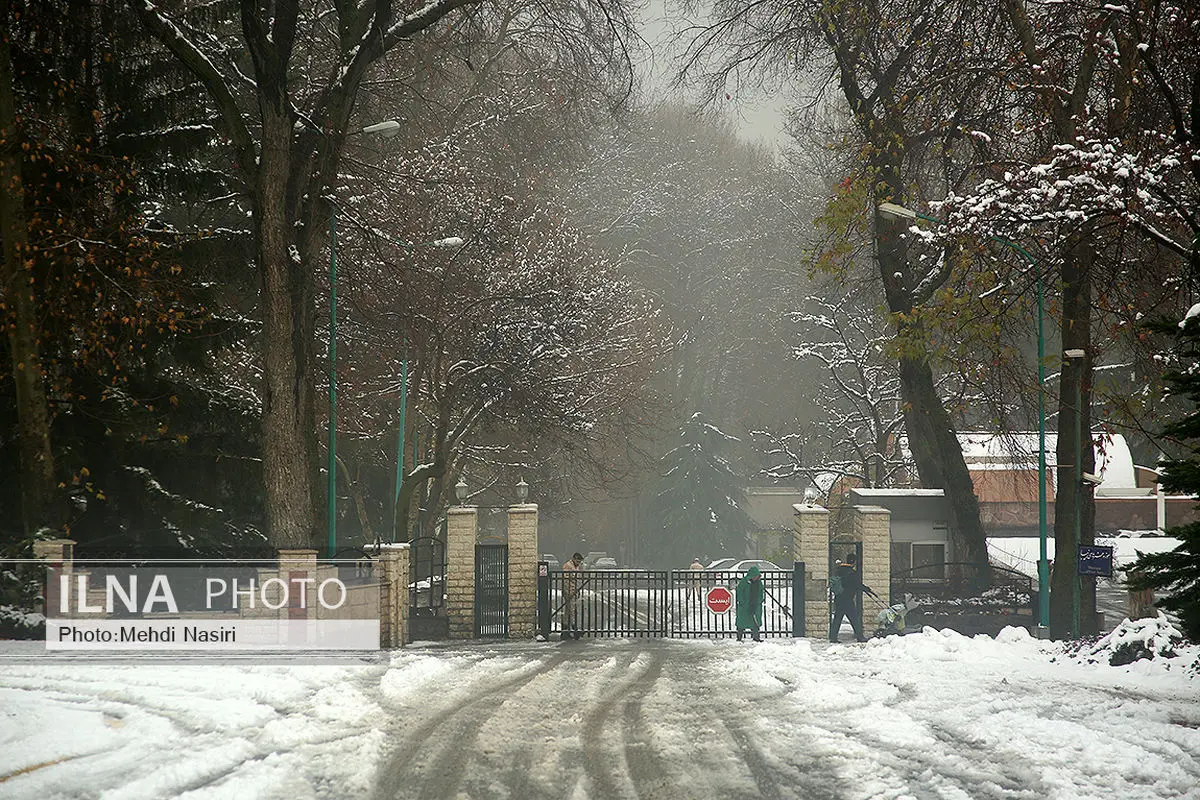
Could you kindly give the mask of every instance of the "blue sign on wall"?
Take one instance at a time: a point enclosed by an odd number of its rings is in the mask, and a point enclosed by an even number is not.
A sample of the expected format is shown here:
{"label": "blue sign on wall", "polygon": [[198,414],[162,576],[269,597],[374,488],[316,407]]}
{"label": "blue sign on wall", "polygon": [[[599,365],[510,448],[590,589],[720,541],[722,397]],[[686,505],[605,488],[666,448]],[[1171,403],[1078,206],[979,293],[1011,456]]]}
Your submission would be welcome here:
{"label": "blue sign on wall", "polygon": [[1078,550],[1078,558],[1077,562],[1079,575],[1111,577],[1113,560],[1113,548],[1108,546],[1079,545]]}

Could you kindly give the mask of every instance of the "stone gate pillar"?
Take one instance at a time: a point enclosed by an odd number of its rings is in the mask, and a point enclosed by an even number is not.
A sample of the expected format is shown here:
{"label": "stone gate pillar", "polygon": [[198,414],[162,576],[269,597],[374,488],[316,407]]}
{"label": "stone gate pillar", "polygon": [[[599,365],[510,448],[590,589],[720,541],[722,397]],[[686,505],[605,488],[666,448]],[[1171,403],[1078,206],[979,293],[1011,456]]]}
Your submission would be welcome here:
{"label": "stone gate pillar", "polygon": [[830,518],[828,509],[818,505],[796,504],[792,506],[795,513],[792,550],[795,561],[802,561],[805,565],[805,595],[803,599],[805,614],[805,636],[827,638],[830,618],[827,595],[828,591],[828,566],[829,526]]}
{"label": "stone gate pillar", "polygon": [[65,539],[40,540],[34,541],[32,547],[34,557],[46,562],[47,571],[43,576],[45,597],[36,609],[45,616],[52,617],[61,614],[59,593],[60,583],[56,576],[72,574],[73,570],[73,550],[76,540]]}
{"label": "stone gate pillar", "polygon": [[537,564],[539,559],[537,526],[538,520],[538,507],[535,503],[512,505],[508,510],[508,579],[509,601],[508,609],[509,637],[515,639],[532,639],[535,633],[537,612]]}
{"label": "stone gate pillar", "polygon": [[410,550],[407,542],[381,545],[378,558],[379,568],[379,585],[380,646],[386,648],[400,647],[410,641],[408,627],[410,567]]}
{"label": "stone gate pillar", "polygon": [[[863,545],[862,581],[875,591],[887,603],[891,604],[890,593],[890,517],[891,513],[888,509],[876,506],[855,506],[853,510],[853,541],[861,541]],[[864,607],[864,627],[873,615],[868,615]]]}
{"label": "stone gate pillar", "polygon": [[[276,613],[280,620],[300,621],[317,618],[316,600],[306,597],[302,599],[298,587],[306,580],[312,581],[306,595],[315,592],[315,587],[320,583],[318,557],[318,551],[314,549],[288,549],[277,551],[277,569],[272,578],[282,581],[284,585],[272,584],[269,590],[264,589],[263,596],[269,596],[272,604],[282,603]],[[286,592],[286,602],[282,604]]]}
{"label": "stone gate pillar", "polygon": [[449,638],[454,639],[467,639],[475,637],[475,552],[478,523],[478,512],[475,506],[454,506],[447,511],[447,542],[446,609],[449,625]]}

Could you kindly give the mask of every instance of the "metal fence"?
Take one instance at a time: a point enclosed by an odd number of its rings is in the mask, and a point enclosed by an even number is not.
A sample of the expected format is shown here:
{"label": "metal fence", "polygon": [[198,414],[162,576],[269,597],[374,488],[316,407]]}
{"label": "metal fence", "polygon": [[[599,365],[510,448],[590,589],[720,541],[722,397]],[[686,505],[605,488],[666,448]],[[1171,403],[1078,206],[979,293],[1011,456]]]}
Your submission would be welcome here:
{"label": "metal fence", "polygon": [[948,562],[943,564],[927,565],[892,574],[890,588],[892,601],[900,601],[910,596],[916,607],[908,616],[907,623],[912,627],[927,625],[952,628],[964,634],[986,633],[993,636],[1006,626],[1032,626],[1036,621],[1037,596],[1032,577],[1013,569],[993,564],[985,571],[979,570],[977,565],[963,562]]}
{"label": "metal fence", "polygon": [[[571,629],[590,637],[672,637],[676,638],[729,637],[736,635],[736,608],[732,601],[729,610],[721,614],[707,603],[711,590],[725,588],[731,601],[744,572],[675,570],[666,571],[622,570],[549,571],[544,563],[539,568],[539,630],[545,638]],[[761,635],[774,637],[801,636],[804,630],[803,603],[792,602],[803,597],[803,563],[793,570],[772,570],[761,573],[765,592]]]}
{"label": "metal fence", "polygon": [[475,634],[477,638],[496,637],[505,638],[509,633],[509,619],[508,546],[504,544],[476,544],[475,619]]}

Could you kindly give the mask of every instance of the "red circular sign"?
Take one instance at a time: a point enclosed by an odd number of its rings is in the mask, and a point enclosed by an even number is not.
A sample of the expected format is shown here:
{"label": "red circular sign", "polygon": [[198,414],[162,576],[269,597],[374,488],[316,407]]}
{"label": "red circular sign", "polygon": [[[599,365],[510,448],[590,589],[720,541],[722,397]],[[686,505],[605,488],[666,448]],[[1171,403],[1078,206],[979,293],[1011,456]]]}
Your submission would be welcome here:
{"label": "red circular sign", "polygon": [[706,604],[711,611],[718,614],[723,614],[728,612],[731,608],[733,604],[733,594],[728,588],[721,586],[710,588],[706,596]]}

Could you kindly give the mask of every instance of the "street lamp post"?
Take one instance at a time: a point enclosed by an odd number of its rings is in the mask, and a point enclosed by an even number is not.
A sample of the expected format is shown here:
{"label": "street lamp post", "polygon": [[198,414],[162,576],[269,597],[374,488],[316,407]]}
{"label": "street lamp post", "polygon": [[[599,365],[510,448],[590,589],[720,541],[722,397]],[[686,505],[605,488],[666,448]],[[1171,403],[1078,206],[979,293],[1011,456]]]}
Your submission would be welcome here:
{"label": "street lamp post", "polygon": [[1080,577],[1078,573],[1078,551],[1081,535],[1082,496],[1084,483],[1082,429],[1082,394],[1081,390],[1084,349],[1069,349],[1064,351],[1064,356],[1072,362],[1073,368],[1078,364],[1075,386],[1075,402],[1074,406],[1076,447],[1073,479],[1074,495],[1074,555],[1069,559],[1074,566],[1071,577],[1072,583],[1072,638],[1078,638],[1080,623]]}
{"label": "street lamp post", "polygon": [[328,352],[329,356],[329,394],[327,492],[327,545],[330,558],[336,553],[336,453],[337,388],[336,367],[336,333],[337,321],[336,298],[336,254],[337,250],[336,231],[337,210],[334,205],[330,218],[330,335]]}
{"label": "street lamp post", "polygon": [[[1044,291],[1043,282],[1034,257],[1021,246],[1007,239],[996,236],[989,236],[990,240],[1003,245],[1017,252],[1035,272],[1038,308],[1037,338],[1038,350],[1038,374],[1039,440],[1039,498],[1039,557],[1038,566],[1039,588],[1039,633],[1043,634],[1049,630],[1049,592],[1047,498],[1045,383]],[[947,222],[890,202],[883,202],[877,207],[880,213],[893,219],[902,220],[920,219],[944,226]]]}
{"label": "street lamp post", "polygon": [[394,544],[397,525],[396,515],[403,478],[406,417],[407,393],[407,377],[408,361],[406,352],[401,364],[401,381],[398,432],[397,462],[393,503],[392,510],[392,529],[391,540]]}
{"label": "street lamp post", "polygon": [[[329,398],[330,404],[328,421],[327,546],[331,558],[336,550],[336,457],[337,386],[336,363],[337,316],[336,304],[337,204],[332,203],[330,215],[330,323],[329,358]],[[395,497],[398,501],[403,464],[404,424],[404,411],[406,399],[407,357],[402,364],[402,374],[399,449]],[[350,135],[375,135],[385,138],[391,138],[401,131],[402,125],[398,120],[387,120],[352,131]],[[412,248],[425,246],[449,248],[461,247],[465,241],[457,235],[424,243],[412,243],[388,238],[394,244]],[[395,532],[395,503],[393,509],[393,541]],[[303,121],[297,121],[297,129],[307,127]]]}

